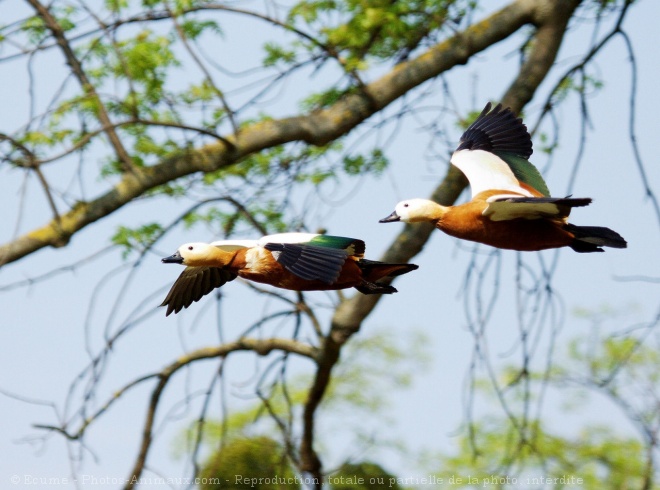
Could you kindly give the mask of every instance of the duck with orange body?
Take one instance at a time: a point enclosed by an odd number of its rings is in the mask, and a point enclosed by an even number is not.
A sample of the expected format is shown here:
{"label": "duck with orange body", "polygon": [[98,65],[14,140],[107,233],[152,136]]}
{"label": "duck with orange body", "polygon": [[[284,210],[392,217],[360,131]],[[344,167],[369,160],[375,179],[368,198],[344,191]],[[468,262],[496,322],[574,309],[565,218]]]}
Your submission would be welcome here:
{"label": "duck with orange body", "polygon": [[188,243],[183,245],[172,255],[161,259],[165,263],[175,263],[187,266],[176,281],[160,306],[167,306],[166,315],[177,313],[213,290],[238,277],[294,291],[335,290],[354,287],[363,294],[390,294],[398,291],[390,285],[378,283],[381,279],[394,277],[415,270],[419,266],[412,264],[390,264],[364,259],[365,245],[364,241],[352,238],[306,233],[283,233],[265,236],[258,240],[227,240],[208,243]]}
{"label": "duck with orange body", "polygon": [[451,163],[463,171],[470,184],[473,199],[463,205],[443,206],[427,199],[412,199],[397,203],[394,212],[379,222],[431,222],[439,229],[452,236],[501,248],[523,251],[535,251],[568,246],[577,252],[603,252],[602,247],[627,248],[627,243],[619,234],[608,228],[592,226],[577,226],[567,222],[571,208],[589,205],[592,198],[551,197],[546,184],[538,171],[528,160],[533,152],[531,138],[522,120],[499,104],[492,110],[489,102],[483,111],[462,136],[458,147],[452,156]]}

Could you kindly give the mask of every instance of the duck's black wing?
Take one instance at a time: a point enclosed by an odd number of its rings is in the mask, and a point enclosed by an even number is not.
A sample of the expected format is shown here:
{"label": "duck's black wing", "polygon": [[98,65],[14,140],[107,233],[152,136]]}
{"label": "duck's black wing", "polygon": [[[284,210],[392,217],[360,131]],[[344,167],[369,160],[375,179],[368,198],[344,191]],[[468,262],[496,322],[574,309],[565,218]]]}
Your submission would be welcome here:
{"label": "duck's black wing", "polygon": [[168,316],[173,312],[176,314],[184,308],[188,308],[192,303],[198,301],[204,296],[213,290],[236,278],[236,274],[221,268],[213,267],[187,267],[179,276],[171,288],[161,306],[167,306],[166,316]]}

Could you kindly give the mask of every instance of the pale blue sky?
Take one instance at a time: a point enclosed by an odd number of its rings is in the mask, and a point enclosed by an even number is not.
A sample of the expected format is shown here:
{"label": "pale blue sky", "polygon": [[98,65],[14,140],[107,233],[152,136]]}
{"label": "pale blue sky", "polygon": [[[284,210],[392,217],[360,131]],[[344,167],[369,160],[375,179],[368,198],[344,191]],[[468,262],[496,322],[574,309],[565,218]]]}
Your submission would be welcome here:
{"label": "pale blue sky", "polygon": [[[622,309],[635,304],[637,309],[624,319],[626,325],[650,320],[658,313],[658,284],[619,281],[617,277],[642,275],[660,277],[660,230],[650,202],[645,198],[628,137],[630,71],[622,41],[616,39],[599,58],[598,66],[606,87],[589,102],[592,125],[573,195],[593,197],[592,206],[574,211],[572,223],[610,226],[627,238],[630,248],[598,254],[580,254],[562,250],[552,284],[562,299],[567,316],[560,333],[560,342],[587,333],[587,323],[574,318],[570,312],[574,307]],[[3,360],[0,389],[31,399],[52,402],[63,412],[69,384],[87,364],[85,332],[95,353],[101,347],[106,327],[112,331],[147,294],[170,285],[181,269],[161,264],[159,258],[174,251],[181,242],[213,240],[214,236],[190,236],[180,229],[166,238],[137,274],[112,322],[106,324],[126,275],[114,277],[96,292],[98,281],[121,262],[117,251],[92,264],[30,287],[1,292],[0,355]],[[430,340],[431,365],[423,372],[415,372],[412,390],[391,394],[390,424],[373,430],[401,440],[410,448],[451,451],[464,413],[464,384],[474,341],[466,326],[461,291],[472,248],[436,231],[422,253],[413,260],[421,269],[395,281],[400,293],[384,299],[363,326],[362,336],[380,331],[404,344],[410,331],[423,332]],[[330,233],[365,239],[369,258],[378,258],[400,229],[398,224],[377,224],[401,198],[428,196],[446,170],[447,162],[425,159],[426,136],[419,131],[417,119],[399,133],[386,151],[393,165],[379,181],[365,181],[349,192],[342,188],[323,197],[334,202],[343,193],[342,204],[319,213],[308,226],[326,226]],[[166,318],[161,310],[116,344],[98,391],[98,405],[131,379],[158,370],[192,348],[217,343],[211,296],[175,317]],[[77,458],[79,447],[67,454],[65,438],[52,434],[44,443],[31,437],[45,434],[31,427],[32,423],[57,424],[52,408],[0,396],[3,425],[0,441],[0,486],[7,488],[10,475],[70,478],[70,457]],[[108,480],[92,488],[117,488],[112,479],[125,478],[135,457],[151,385],[146,385],[121,401],[90,429],[86,441],[93,453],[86,452],[78,474]],[[659,146],[657,136],[658,95],[657,31],[652,20],[660,17],[660,4],[646,0],[633,8],[624,26],[635,46],[638,68],[637,139],[651,186],[660,190]],[[23,260],[0,269],[0,287],[72,263],[106,246],[117,224],[139,224],[159,217],[168,222],[183,211],[181,204],[149,201],[131,206],[77,234],[68,248],[43,250]],[[447,75],[461,110],[476,109],[501,96],[510,80],[506,68],[518,62],[512,53],[519,39],[488,51],[466,66]],[[515,252],[503,252],[500,297],[487,331],[493,361],[516,362],[516,355],[502,358],[515,344],[519,334],[515,319]],[[226,338],[236,335],[265,312],[275,312],[277,304],[254,295],[243,284],[231,283],[224,288],[223,318]],[[554,195],[565,193],[579,141],[575,99],[571,99],[561,110],[561,143],[546,179]],[[198,404],[188,409],[179,405],[156,439],[149,459],[152,468],[167,476],[181,476],[186,461],[172,458],[174,439],[198,413]],[[25,73],[0,64],[5,89],[0,94],[0,131],[12,131],[14,119],[25,120],[28,100]],[[15,235],[21,172],[3,168],[0,188],[6,206],[0,207],[0,238],[3,243]],[[168,388],[163,406],[169,409],[186,394],[208,387],[216,362],[211,362],[177,378]],[[240,406],[250,389],[240,384],[254,377],[255,365],[252,355],[240,354],[229,362],[227,376],[230,405]],[[42,224],[49,214],[39,187],[32,180],[19,232]],[[609,407],[549,428],[559,430],[597,419],[624,430],[627,426],[615,408]],[[387,449],[375,457],[401,477],[417,475],[421,470]],[[559,58],[564,67],[585,49],[589,32],[570,35]],[[335,463],[344,451],[352,451],[349,434],[337,433],[328,465]],[[533,124],[553,78],[526,109]],[[241,27],[227,25],[225,38],[232,58]],[[343,421],[321,412],[321,425],[335,431]],[[311,300],[329,303],[326,293],[310,293]],[[546,161],[537,151],[531,159],[541,168]],[[552,260],[554,251],[540,254],[547,264]],[[442,104],[441,85],[436,83],[438,105]],[[526,261],[536,265],[536,255],[527,254]],[[294,364],[306,370],[311,364],[301,361]],[[55,166],[46,174],[57,181]],[[95,301],[91,317],[87,318],[90,301]],[[201,319],[196,315],[206,307],[207,314]],[[164,291],[150,303],[159,304]],[[53,70],[62,60],[55,55]],[[0,12],[11,7],[2,1]]]}

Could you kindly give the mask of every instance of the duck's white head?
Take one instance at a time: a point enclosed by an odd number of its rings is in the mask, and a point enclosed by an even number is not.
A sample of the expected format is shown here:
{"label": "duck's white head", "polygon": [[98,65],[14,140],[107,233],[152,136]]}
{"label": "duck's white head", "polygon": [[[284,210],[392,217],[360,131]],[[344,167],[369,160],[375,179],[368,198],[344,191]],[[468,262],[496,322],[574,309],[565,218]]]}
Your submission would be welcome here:
{"label": "duck's white head", "polygon": [[197,266],[212,265],[219,266],[217,257],[220,250],[216,247],[206,243],[197,242],[193,243],[188,243],[181,245],[173,255],[161,259],[163,263],[175,263],[190,266]]}
{"label": "duck's white head", "polygon": [[395,211],[385,218],[378,221],[384,223],[400,221],[406,223],[424,221],[435,221],[439,219],[446,208],[432,201],[424,199],[410,199],[399,202],[395,207]]}

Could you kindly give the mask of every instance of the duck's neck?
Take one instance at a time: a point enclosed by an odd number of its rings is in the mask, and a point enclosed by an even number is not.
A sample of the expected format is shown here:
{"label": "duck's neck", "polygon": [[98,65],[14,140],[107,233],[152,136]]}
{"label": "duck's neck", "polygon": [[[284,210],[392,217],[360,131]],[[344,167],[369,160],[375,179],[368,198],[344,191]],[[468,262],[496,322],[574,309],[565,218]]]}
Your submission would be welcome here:
{"label": "duck's neck", "polygon": [[190,262],[186,265],[196,266],[217,267],[224,267],[230,264],[236,254],[236,251],[228,252],[215,247],[212,247],[204,256]]}
{"label": "duck's neck", "polygon": [[447,212],[448,207],[439,204],[433,201],[428,200],[424,204],[418,215],[411,217],[410,222],[420,221],[424,221],[436,223],[442,220],[442,219]]}

